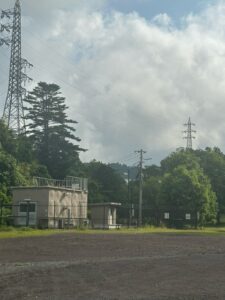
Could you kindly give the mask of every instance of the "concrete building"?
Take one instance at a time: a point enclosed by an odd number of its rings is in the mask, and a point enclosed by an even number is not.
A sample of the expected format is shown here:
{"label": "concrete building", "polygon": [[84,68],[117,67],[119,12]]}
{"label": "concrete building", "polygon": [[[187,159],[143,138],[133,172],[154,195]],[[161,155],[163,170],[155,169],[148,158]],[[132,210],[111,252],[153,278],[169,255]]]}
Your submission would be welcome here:
{"label": "concrete building", "polygon": [[120,204],[122,203],[116,203],[111,202],[107,203],[99,203],[91,204],[89,205],[91,212],[91,224],[92,228],[97,229],[113,229],[118,228],[121,226],[117,224],[117,208],[122,205]]}
{"label": "concrete building", "polygon": [[14,224],[17,226],[31,226],[43,228],[58,228],[75,227],[83,224],[87,219],[87,200],[88,196],[87,183],[87,179],[70,177],[65,180],[56,180],[41,178],[35,178],[32,186],[26,187],[12,187],[13,199],[13,208]]}

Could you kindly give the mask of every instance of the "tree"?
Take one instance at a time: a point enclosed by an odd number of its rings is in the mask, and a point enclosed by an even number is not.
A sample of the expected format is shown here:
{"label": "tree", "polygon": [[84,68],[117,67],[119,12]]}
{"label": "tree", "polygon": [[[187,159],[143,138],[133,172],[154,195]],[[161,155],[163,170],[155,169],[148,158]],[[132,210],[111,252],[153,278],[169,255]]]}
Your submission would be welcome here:
{"label": "tree", "polygon": [[146,178],[146,180],[151,177],[155,177],[163,175],[162,174],[162,170],[160,166],[154,165],[152,165],[147,167],[143,170],[144,178],[145,180]]}
{"label": "tree", "polygon": [[74,135],[75,129],[72,125],[77,123],[77,122],[68,118],[66,111],[68,108],[65,104],[65,98],[61,96],[60,87],[55,84],[48,84],[44,82],[40,82],[37,87],[35,87],[33,91],[29,93],[25,101],[28,103],[27,112],[25,118],[28,122],[27,128],[27,132],[32,142],[39,162],[47,167],[51,176],[55,178],[64,178],[72,172],[80,164],[78,151],[85,151],[78,146],[74,144],[73,141],[80,142],[80,139]]}
{"label": "tree", "polygon": [[2,119],[0,121],[0,148],[7,153],[13,156],[16,156],[17,150],[17,146],[16,137],[13,132],[12,130],[8,129],[8,128]]}
{"label": "tree", "polygon": [[3,120],[0,120],[0,148],[8,154],[12,155],[18,162],[22,162],[31,163],[34,158],[32,147],[32,145],[30,141],[27,137],[27,136],[23,134],[17,135],[5,124]]}
{"label": "tree", "polygon": [[16,159],[9,154],[5,153],[4,151],[0,150],[0,171],[1,169],[0,176],[0,198],[6,202],[10,202],[10,187],[20,185],[24,185],[28,183],[27,179],[24,175],[21,169],[21,166],[17,164]]}
{"label": "tree", "polygon": [[4,121],[0,120],[0,199],[7,203],[11,201],[11,196],[10,189],[12,186],[23,185],[21,186],[31,183],[33,176],[42,176],[43,174],[47,177],[49,177],[46,167],[37,163],[33,154],[32,146],[28,138],[24,135],[15,135],[14,132],[5,125]]}
{"label": "tree", "polygon": [[108,165],[95,161],[85,164],[86,171],[85,172],[89,180],[89,203],[102,202],[120,202],[125,203],[127,200],[127,186],[123,178],[118,174]]}
{"label": "tree", "polygon": [[0,150],[0,200],[1,204],[3,204],[3,208],[1,208],[1,213],[3,217],[3,220],[1,217],[1,223],[0,225],[6,225],[8,220],[7,216],[11,214],[11,208],[9,207],[6,208],[4,205],[9,204],[10,204],[12,199],[11,197],[11,193],[10,188],[13,186],[21,185],[26,185],[28,182],[27,178],[24,175],[21,165],[18,164],[15,158],[5,152],[1,149]]}
{"label": "tree", "polygon": [[[129,176],[129,181],[130,180],[135,180],[137,178],[139,170],[138,167],[134,166],[129,166],[125,164],[115,163],[110,163],[109,165],[112,169],[116,171],[117,174],[121,174],[120,175],[123,179],[127,180]],[[129,172],[129,175],[128,174]]]}
{"label": "tree", "polygon": [[200,160],[195,154],[193,150],[186,150],[182,149],[175,152],[174,152],[163,160],[161,161],[161,165],[162,173],[165,173],[170,172],[177,167],[181,165],[185,165],[187,169],[192,169],[198,167],[199,167]]}
{"label": "tree", "polygon": [[199,214],[199,221],[200,225],[204,225],[208,222],[214,222],[216,217],[217,204],[216,200],[216,196],[212,189],[209,179],[204,174],[200,167],[191,169],[189,169],[184,165],[180,165],[172,170],[170,173],[166,173],[163,178],[162,185],[162,197],[165,205],[174,209],[181,208],[179,209],[184,209],[187,211],[191,211]]}
{"label": "tree", "polygon": [[149,208],[153,209],[157,209],[160,207],[161,201],[161,191],[162,177],[157,176],[153,176],[144,181],[143,190],[143,203],[145,207],[145,205]]}
{"label": "tree", "polygon": [[218,207],[217,222],[219,225],[220,221],[220,217],[222,213],[225,213],[225,161],[225,157],[223,153],[221,152],[219,148],[206,148],[204,152],[204,150],[197,150],[195,151],[195,155],[200,158],[200,164],[205,173],[208,177],[210,180],[213,190],[216,194],[218,203]]}
{"label": "tree", "polygon": [[219,194],[215,191],[220,190],[221,202],[222,204],[222,195],[223,187],[222,183],[223,179],[221,176],[225,170],[223,166],[225,167],[223,162],[224,156],[219,150],[212,151],[208,149],[207,151],[197,150],[179,150],[171,154],[163,160],[161,162],[161,167],[153,166],[147,168],[144,172],[144,202],[149,207],[154,207],[155,209],[165,207],[179,213],[178,211],[191,211],[200,214],[200,223],[204,224],[208,222],[214,222],[217,209],[217,198]]}

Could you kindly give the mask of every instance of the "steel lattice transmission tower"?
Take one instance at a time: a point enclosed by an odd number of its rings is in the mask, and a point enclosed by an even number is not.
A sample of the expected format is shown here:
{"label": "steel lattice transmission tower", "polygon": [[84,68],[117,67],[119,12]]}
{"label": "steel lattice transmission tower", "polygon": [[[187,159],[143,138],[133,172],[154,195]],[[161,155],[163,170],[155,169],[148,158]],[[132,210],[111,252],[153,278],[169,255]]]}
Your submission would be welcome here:
{"label": "steel lattice transmission tower", "polygon": [[183,131],[183,132],[187,135],[183,138],[187,140],[186,150],[187,149],[192,149],[192,140],[195,139],[195,136],[192,136],[194,135],[192,134],[197,132],[191,128],[194,126],[195,126],[195,124],[191,122],[190,116],[188,120],[188,122],[183,126],[187,127],[187,130]]}
{"label": "steel lattice transmission tower", "polygon": [[[25,125],[23,105],[23,99],[26,94],[26,90],[23,86],[27,80],[32,80],[24,73],[27,67],[33,66],[26,60],[21,58],[21,8],[20,1],[16,0],[16,2],[13,10],[4,10],[1,15],[1,19],[5,18],[10,19],[13,17],[13,22],[6,25],[1,25],[1,31],[3,32],[4,30],[8,32],[12,31],[12,36],[10,41],[11,45],[11,51],[10,64],[9,77],[8,90],[3,113],[3,118],[9,128],[13,129],[16,134],[20,134],[25,132]],[[7,44],[8,39],[2,39],[2,45],[3,43]]]}

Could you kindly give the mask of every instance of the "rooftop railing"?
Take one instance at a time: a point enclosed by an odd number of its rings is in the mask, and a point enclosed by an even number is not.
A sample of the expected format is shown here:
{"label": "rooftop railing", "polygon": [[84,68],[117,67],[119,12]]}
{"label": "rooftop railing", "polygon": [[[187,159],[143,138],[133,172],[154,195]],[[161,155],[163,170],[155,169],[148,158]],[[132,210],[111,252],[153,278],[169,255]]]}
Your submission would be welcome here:
{"label": "rooftop railing", "polygon": [[69,176],[65,178],[67,179],[61,180],[53,179],[41,177],[33,177],[33,185],[38,187],[42,187],[46,186],[51,187],[65,188],[75,190],[88,191],[88,179],[86,178],[82,178]]}

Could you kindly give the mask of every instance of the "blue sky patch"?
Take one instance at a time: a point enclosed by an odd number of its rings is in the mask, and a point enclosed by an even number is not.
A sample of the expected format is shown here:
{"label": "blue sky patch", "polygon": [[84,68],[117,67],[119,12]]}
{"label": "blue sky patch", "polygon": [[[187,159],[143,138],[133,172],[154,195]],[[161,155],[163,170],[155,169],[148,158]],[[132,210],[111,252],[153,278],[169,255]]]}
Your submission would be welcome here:
{"label": "blue sky patch", "polygon": [[168,14],[173,20],[177,24],[179,24],[179,20],[183,17],[191,13],[196,14],[203,10],[207,6],[216,2],[213,0],[107,0],[107,10],[115,10],[120,11],[124,13],[129,13],[135,11],[141,16],[149,20],[150,20],[155,16],[159,14],[164,13]]}

